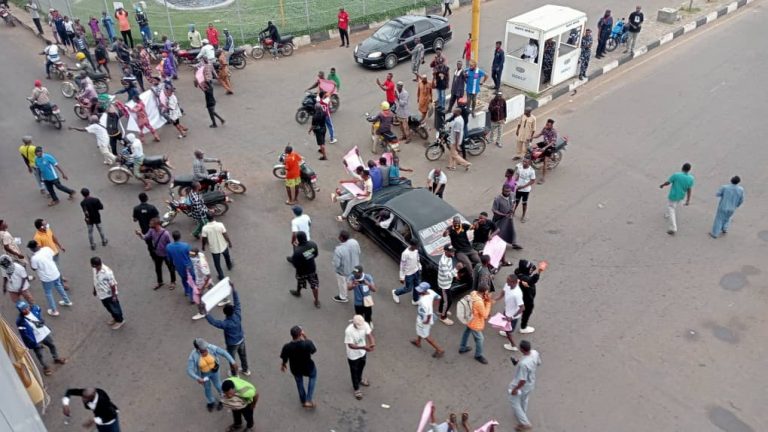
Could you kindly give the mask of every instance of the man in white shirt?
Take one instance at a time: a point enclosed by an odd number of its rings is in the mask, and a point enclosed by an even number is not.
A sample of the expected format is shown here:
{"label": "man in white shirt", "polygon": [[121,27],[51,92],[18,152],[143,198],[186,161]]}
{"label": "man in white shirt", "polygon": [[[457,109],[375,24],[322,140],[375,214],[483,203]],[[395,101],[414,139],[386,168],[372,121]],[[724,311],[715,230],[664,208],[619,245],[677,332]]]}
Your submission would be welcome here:
{"label": "man in white shirt", "polygon": [[347,218],[349,213],[355,205],[368,201],[372,198],[373,188],[373,184],[368,170],[363,170],[361,176],[363,184],[363,188],[362,192],[356,195],[356,196],[349,192],[343,194],[339,196],[335,194],[332,195],[332,201],[340,200],[348,202],[341,216],[337,216],[337,221],[341,221]]}
{"label": "man in white shirt", "polygon": [[151,189],[151,184],[145,179],[141,169],[144,160],[143,145],[140,139],[136,137],[133,133],[130,133],[125,136],[125,141],[128,143],[131,154],[131,158],[133,163],[133,175],[142,182],[144,186],[144,190],[148,190]]}
{"label": "man in white shirt", "polygon": [[444,355],[444,351],[431,336],[431,328],[434,323],[434,303],[439,299],[439,295],[434,291],[430,289],[430,284],[426,282],[422,282],[416,287],[414,291],[418,292],[420,296],[417,305],[416,334],[416,339],[410,341],[412,344],[420,349],[421,345],[421,340],[425,339],[435,350],[432,357],[439,358]]}
{"label": "man in white shirt", "polygon": [[226,265],[229,271],[234,265],[230,257],[229,250],[232,244],[225,227],[223,223],[215,221],[215,215],[209,215],[207,224],[203,227],[201,232],[203,253],[208,245],[212,256],[219,280],[224,279],[224,274],[221,267],[221,257],[223,254]]}
{"label": "man in white shirt", "polygon": [[3,279],[3,293],[10,292],[11,301],[15,303],[22,298],[26,300],[29,304],[34,304],[34,300],[29,289],[30,288],[29,277],[24,266],[16,262],[8,255],[4,254],[0,256],[0,272]]}
{"label": "man in white shirt", "polygon": [[89,120],[90,124],[84,128],[70,127],[67,129],[90,133],[96,137],[96,141],[97,147],[103,156],[103,163],[106,165],[110,165],[114,163],[116,158],[114,154],[112,154],[109,147],[110,138],[105,126],[101,125],[99,119],[96,115],[90,115]]}
{"label": "man in white shirt", "polygon": [[50,67],[54,65],[57,62],[61,61],[59,53],[59,47],[48,39],[46,47],[43,52],[46,56],[46,61],[45,68],[48,79],[51,79],[50,72]]}
{"label": "man in white shirt", "polygon": [[124,325],[124,319],[122,310],[118,299],[117,282],[112,271],[108,266],[104,265],[99,257],[92,257],[90,261],[93,272],[93,295],[97,297],[113,318],[106,323],[112,326],[112,330],[117,330]]}
{"label": "man in white shirt", "polygon": [[34,253],[30,260],[30,267],[36,271],[37,275],[41,282],[49,308],[48,307],[47,313],[52,316],[60,316],[52,293],[55,288],[62,299],[57,304],[68,307],[73,305],[64,288],[61,278],[60,272],[54,260],[54,253],[52,249],[48,247],[39,247],[37,241],[31,239],[26,246]]}
{"label": "man in white shirt", "polygon": [[355,315],[345,331],[345,335],[344,342],[346,346],[346,352],[351,375],[355,398],[359,400],[363,398],[363,394],[360,390],[360,386],[370,386],[368,380],[363,379],[363,373],[366,363],[367,357],[367,353],[373,351],[375,346],[375,341],[370,326],[365,321],[362,315]]}
{"label": "man in white shirt", "polygon": [[504,299],[504,316],[508,323],[507,327],[499,332],[500,335],[507,337],[509,343],[505,344],[504,348],[509,351],[517,351],[518,349],[515,344],[512,336],[515,330],[518,321],[524,310],[524,304],[522,291],[519,286],[517,276],[511,273],[507,278],[506,283],[501,293],[497,296],[496,301]]}
{"label": "man in white shirt", "polygon": [[295,217],[291,221],[291,229],[292,233],[291,238],[291,242],[294,246],[297,244],[296,233],[302,231],[306,234],[307,240],[311,240],[310,230],[311,226],[311,220],[309,215],[303,214],[303,207],[296,205],[292,207],[292,211]]}
{"label": "man in white shirt", "polygon": [[412,291],[412,305],[418,305],[419,294],[415,289],[420,282],[420,273],[421,267],[419,249],[418,251],[419,243],[417,239],[412,237],[408,241],[409,247],[401,253],[401,257],[399,271],[399,280],[404,286],[400,288],[392,290],[393,301],[398,305],[400,302],[399,296]]}
{"label": "man in white shirt", "polygon": [[199,53],[196,58],[197,59],[204,57],[208,60],[209,63],[213,64],[216,60],[214,47],[209,43],[208,39],[204,39],[200,42],[202,42],[202,47]]}
{"label": "man in white shirt", "polygon": [[508,389],[509,398],[516,418],[519,424],[515,429],[519,431],[533,429],[527,416],[528,399],[535,385],[536,373],[538,367],[541,363],[540,354],[535,350],[531,349],[530,341],[524,340],[520,341],[520,350],[524,356],[518,362],[514,362],[516,366],[514,378],[510,383]]}
{"label": "man in white shirt", "polygon": [[533,39],[529,39],[529,43],[527,44],[521,57],[524,61],[531,63],[536,63],[538,58],[538,43]]}
{"label": "man in white shirt", "polygon": [[445,173],[439,168],[435,168],[430,171],[427,176],[427,186],[430,191],[442,199],[443,195],[447,182],[447,177]]}
{"label": "man in white shirt", "polygon": [[526,216],[528,197],[536,178],[535,171],[531,165],[530,158],[525,158],[522,163],[517,165],[515,175],[517,187],[515,197],[515,203],[512,212],[513,217],[516,210],[522,200],[522,211],[521,222],[526,222],[527,220]]}

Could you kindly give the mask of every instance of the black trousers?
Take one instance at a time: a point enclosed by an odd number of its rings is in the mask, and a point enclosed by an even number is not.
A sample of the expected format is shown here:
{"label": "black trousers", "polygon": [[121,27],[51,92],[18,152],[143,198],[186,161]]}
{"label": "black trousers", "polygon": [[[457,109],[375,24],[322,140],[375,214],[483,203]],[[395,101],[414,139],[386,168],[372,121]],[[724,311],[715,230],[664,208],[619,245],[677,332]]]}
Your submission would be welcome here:
{"label": "black trousers", "polygon": [[216,118],[218,118],[222,123],[222,125],[225,121],[219,114],[215,112],[215,105],[213,106],[208,106],[207,108],[211,121],[214,126],[218,123],[216,123]]}
{"label": "black trousers", "polygon": [[59,199],[54,189],[55,188],[70,195],[74,194],[76,192],[61,183],[59,178],[54,180],[42,180],[50,196],[52,201],[56,202],[60,200]]}
{"label": "black trousers", "polygon": [[223,254],[225,261],[226,265],[229,271],[232,267],[232,263],[229,252],[228,248],[221,253],[211,253],[214,263],[215,268],[217,272],[218,279],[221,280],[225,277],[221,266],[221,257]]}
{"label": "black trousers", "polygon": [[446,15],[446,14],[450,16],[451,14],[452,16],[452,11],[450,7],[450,3],[444,3],[444,10],[443,17],[447,16]]}
{"label": "black trousers", "polygon": [[247,428],[252,428],[254,425],[254,419],[253,415],[254,407],[255,403],[253,402],[243,408],[238,410],[232,410],[233,420],[234,426],[241,426],[243,416],[245,419]]}
{"label": "black trousers", "polygon": [[123,313],[120,304],[118,300],[113,300],[111,297],[101,300],[101,302],[106,309],[111,315],[114,320],[118,323],[123,322],[124,318],[123,317]]}
{"label": "black trousers", "polygon": [[363,373],[366,363],[367,355],[355,360],[348,360],[349,367],[353,386],[354,391],[358,391],[360,387],[360,383],[362,380]]}
{"label": "black trousers", "polygon": [[118,155],[117,146],[118,140],[119,142],[122,138],[122,133],[118,131],[117,135],[111,136],[110,137],[110,148],[112,153],[116,156]]}
{"label": "black trousers", "polygon": [[348,30],[343,29],[339,28],[339,32],[341,40],[341,44],[344,45],[346,42],[346,46],[349,46],[349,39]]}
{"label": "black trousers", "polygon": [[123,40],[125,44],[130,46],[131,50],[132,49],[134,48],[134,44],[131,31],[129,30],[124,30],[126,31],[121,31],[121,33]]}
{"label": "black trousers", "polygon": [[365,321],[369,324],[371,324],[372,320],[372,307],[368,307],[360,305],[355,305],[354,308],[355,314],[363,316]]}
{"label": "black trousers", "polygon": [[33,18],[33,21],[38,31],[38,33],[42,35],[44,33],[43,30],[41,23],[40,18]]}
{"label": "black trousers", "polygon": [[492,69],[492,71],[491,76],[494,83],[494,87],[497,91],[499,90],[501,85],[501,81],[502,69]]}
{"label": "black trousers", "polygon": [[521,324],[520,328],[522,329],[527,328],[527,325],[534,308],[534,299],[529,296],[523,296],[524,306],[524,310],[522,315]]}
{"label": "black trousers", "polygon": [[156,254],[152,254],[152,258],[154,262],[157,281],[158,285],[163,283],[163,277],[162,270],[163,262],[167,267],[170,274],[171,283],[174,284],[176,281],[176,272],[172,262],[169,258],[157,256]]}

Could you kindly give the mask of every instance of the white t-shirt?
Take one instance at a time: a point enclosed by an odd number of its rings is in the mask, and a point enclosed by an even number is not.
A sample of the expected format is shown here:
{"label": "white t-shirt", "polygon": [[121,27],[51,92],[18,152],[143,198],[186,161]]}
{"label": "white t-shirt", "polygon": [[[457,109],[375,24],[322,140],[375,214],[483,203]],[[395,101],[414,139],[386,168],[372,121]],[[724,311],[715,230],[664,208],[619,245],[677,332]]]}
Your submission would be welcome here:
{"label": "white t-shirt", "polygon": [[134,138],[130,146],[132,158],[139,158],[144,156],[143,149],[143,145],[140,139],[138,138]]}
{"label": "white t-shirt", "polygon": [[368,323],[366,323],[359,329],[354,326],[351,322],[346,329],[344,343],[345,343],[347,356],[349,360],[355,360],[361,358],[366,355],[367,351],[360,349],[353,349],[349,348],[349,343],[358,346],[366,346],[366,336],[371,333],[371,329]]}
{"label": "white t-shirt", "polygon": [[[459,144],[463,141],[464,125],[464,121],[462,116],[456,115],[451,123],[451,129],[449,139],[449,143],[455,144]],[[456,133],[459,133],[459,139],[458,143],[455,141],[455,137]]]}
{"label": "white t-shirt", "polygon": [[44,51],[48,60],[52,62],[56,62],[60,61],[59,51],[59,47],[55,44],[52,44],[45,47]]}
{"label": "white t-shirt", "polygon": [[9,292],[18,293],[29,288],[28,274],[23,266],[15,262],[11,262],[14,268],[13,274],[9,278],[3,271],[3,278],[8,280],[8,284],[7,288]]}
{"label": "white t-shirt", "polygon": [[89,125],[84,128],[87,132],[93,134],[96,138],[96,143],[99,148],[109,148],[109,143],[110,139],[106,128],[96,123],[94,123]]}
{"label": "white t-shirt", "polygon": [[366,180],[364,180],[363,186],[363,190],[369,194],[364,198],[362,198],[366,201],[370,201],[372,199],[373,187],[372,179],[370,177]]}
{"label": "white t-shirt", "polygon": [[207,239],[211,254],[219,254],[224,252],[229,246],[223,234],[227,232],[223,223],[216,221],[207,223],[202,229],[201,236]]}
{"label": "white t-shirt", "polygon": [[25,319],[31,322],[30,324],[34,334],[36,342],[39,344],[42,341],[49,335],[51,334],[51,330],[44,324],[39,327],[35,324],[41,321],[31,312],[24,316]]}
{"label": "white t-shirt", "polygon": [[[447,184],[447,176],[444,171],[443,173],[442,170],[437,181],[438,185],[442,185]],[[435,171],[433,168],[428,174],[427,179],[430,183],[434,183]]]}
{"label": "white t-shirt", "polygon": [[532,166],[527,167],[529,168],[524,168],[522,164],[517,164],[517,173],[518,177],[517,184],[517,191],[522,192],[530,192],[532,188],[530,185],[521,189],[521,186],[526,184],[531,181],[536,179],[535,171]]}
{"label": "white t-shirt", "polygon": [[291,224],[291,229],[294,233],[299,231],[303,231],[307,236],[307,240],[311,240],[310,233],[311,220],[309,216],[305,214],[296,217],[292,219]]}
{"label": "white t-shirt", "polygon": [[510,287],[507,283],[503,288],[505,307],[505,316],[515,319],[519,318],[523,314],[519,310],[521,305],[523,305],[523,296],[522,291],[517,283],[514,287]]}
{"label": "white t-shirt", "polygon": [[32,269],[36,271],[41,282],[51,282],[60,278],[60,273],[58,268],[53,259],[54,255],[53,250],[48,247],[42,247],[30,258],[30,265]]}

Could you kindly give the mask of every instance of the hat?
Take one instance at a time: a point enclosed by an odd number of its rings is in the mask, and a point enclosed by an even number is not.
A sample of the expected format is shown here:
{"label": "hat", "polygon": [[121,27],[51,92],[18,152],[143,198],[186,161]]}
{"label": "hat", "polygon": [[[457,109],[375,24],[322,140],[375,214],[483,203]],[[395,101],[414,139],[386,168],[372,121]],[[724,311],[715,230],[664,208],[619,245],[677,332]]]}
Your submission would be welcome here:
{"label": "hat", "polygon": [[207,39],[202,39],[201,43],[204,45],[209,44],[209,40]]}
{"label": "hat", "polygon": [[414,288],[419,293],[424,293],[431,288],[431,285],[427,282],[422,282]]}
{"label": "hat", "polygon": [[455,250],[453,246],[449,244],[448,244],[443,247],[444,252],[454,252]]}
{"label": "hat", "polygon": [[352,324],[356,327],[359,327],[366,323],[362,315],[354,315],[352,321],[351,319]]}
{"label": "hat", "polygon": [[404,85],[403,81],[399,81],[395,84],[400,85]]}
{"label": "hat", "polygon": [[301,206],[297,205],[296,205],[292,207],[292,212],[293,210],[294,215],[298,216],[302,214],[303,213],[303,209]]}
{"label": "hat", "polygon": [[35,80],[34,82],[34,86],[37,87],[41,87],[42,85],[42,84],[41,80]]}
{"label": "hat", "polygon": [[201,338],[195,338],[193,342],[194,347],[198,350],[207,350],[208,348],[208,342]]}
{"label": "hat", "polygon": [[16,304],[16,307],[20,312],[29,307],[29,305],[26,301],[22,300],[18,300]]}

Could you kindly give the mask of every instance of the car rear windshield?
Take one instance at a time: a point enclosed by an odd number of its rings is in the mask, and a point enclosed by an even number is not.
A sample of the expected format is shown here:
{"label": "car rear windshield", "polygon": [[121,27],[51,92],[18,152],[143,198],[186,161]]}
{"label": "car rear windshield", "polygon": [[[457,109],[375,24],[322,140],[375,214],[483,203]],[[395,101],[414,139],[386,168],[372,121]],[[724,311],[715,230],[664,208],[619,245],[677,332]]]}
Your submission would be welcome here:
{"label": "car rear windshield", "polygon": [[392,23],[387,23],[376,31],[372,36],[374,38],[383,41],[391,41],[397,39],[399,35],[402,30],[402,26],[397,25]]}
{"label": "car rear windshield", "polygon": [[[440,256],[443,252],[443,247],[448,244],[450,244],[450,237],[448,236],[443,237],[443,233],[449,226],[452,222],[453,217],[443,220],[427,228],[419,230],[418,234],[427,255],[432,256]],[[463,223],[468,223],[462,215],[457,214],[454,216],[459,216]]]}

